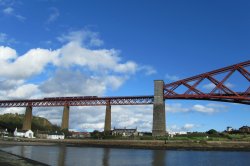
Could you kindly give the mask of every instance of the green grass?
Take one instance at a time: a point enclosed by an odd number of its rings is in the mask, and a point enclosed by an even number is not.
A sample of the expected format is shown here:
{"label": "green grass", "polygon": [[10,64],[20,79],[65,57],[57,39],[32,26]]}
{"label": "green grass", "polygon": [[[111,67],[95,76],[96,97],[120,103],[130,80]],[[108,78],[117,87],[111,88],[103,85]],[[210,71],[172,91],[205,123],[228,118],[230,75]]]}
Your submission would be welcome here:
{"label": "green grass", "polygon": [[171,138],[171,137],[166,136],[154,137],[146,135],[145,136],[129,137],[118,136],[106,135],[102,137],[102,139],[115,140],[171,140],[175,141],[173,140],[194,141],[227,141],[231,140],[240,141],[250,141],[250,134],[217,134],[213,135],[208,135],[208,138],[207,135],[177,135]]}
{"label": "green grass", "polygon": [[[250,134],[222,134],[220,135],[208,135],[208,139],[206,136],[196,136],[184,135],[174,136],[173,138],[169,138],[169,140],[184,140],[201,141],[225,141],[229,140],[244,141],[250,141]],[[168,139],[167,137],[166,139]]]}

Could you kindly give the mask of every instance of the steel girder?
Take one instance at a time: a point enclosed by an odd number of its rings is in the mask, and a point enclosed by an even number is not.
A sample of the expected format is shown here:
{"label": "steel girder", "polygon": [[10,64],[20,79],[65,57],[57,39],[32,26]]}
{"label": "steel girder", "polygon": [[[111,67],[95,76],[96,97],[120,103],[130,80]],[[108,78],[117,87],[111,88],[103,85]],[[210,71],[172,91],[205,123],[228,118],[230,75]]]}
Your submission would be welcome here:
{"label": "steel girder", "polygon": [[[248,66],[250,66],[250,60],[248,61],[226,67],[209,72],[174,82],[169,84],[165,84],[163,89],[164,91],[164,99],[183,99],[204,100],[208,100],[248,104],[250,105],[250,85],[245,91],[239,92],[234,91],[224,84],[230,77],[233,73],[237,71],[247,80],[248,84],[250,83],[250,73],[247,69]],[[0,107],[25,107],[29,106],[36,107],[54,107],[67,105],[70,106],[101,106],[109,104],[114,105],[140,105],[153,104],[154,96],[136,96],[114,97],[81,96],[83,97],[59,97],[39,99],[27,100],[0,100]],[[200,89],[197,88],[200,83],[206,79],[216,86],[208,93],[206,93]],[[188,89],[183,93],[179,94],[176,90],[179,86],[184,86]],[[214,77],[222,73],[226,73],[223,79],[219,81]]]}
{"label": "steel girder", "polygon": [[107,104],[116,105],[142,105],[153,104],[153,96],[129,96],[125,97],[99,97],[91,98],[79,97],[77,98],[73,97],[59,98],[61,97],[51,98],[38,99],[28,100],[0,100],[0,107],[25,107],[29,106],[36,107],[49,107],[66,106],[64,105],[73,106],[103,106]]}
{"label": "steel girder", "polygon": [[[247,69],[250,65],[250,60],[244,62],[233,65],[219,69],[208,72],[201,74],[188,78],[171,83],[167,84],[165,84],[164,89],[164,98],[167,99],[182,99],[205,100],[212,100],[216,101],[229,102],[245,104],[250,104],[250,73]],[[245,78],[247,83],[248,83],[248,86],[246,90],[241,92],[236,92],[224,83],[237,71],[239,72],[241,76]],[[209,80],[214,86],[214,88],[208,92],[204,92],[201,88],[199,89],[197,88],[205,79]],[[179,86],[183,86],[187,88],[187,90],[181,93],[178,93],[177,90]],[[215,77],[223,73],[225,74],[221,80],[216,79]]]}

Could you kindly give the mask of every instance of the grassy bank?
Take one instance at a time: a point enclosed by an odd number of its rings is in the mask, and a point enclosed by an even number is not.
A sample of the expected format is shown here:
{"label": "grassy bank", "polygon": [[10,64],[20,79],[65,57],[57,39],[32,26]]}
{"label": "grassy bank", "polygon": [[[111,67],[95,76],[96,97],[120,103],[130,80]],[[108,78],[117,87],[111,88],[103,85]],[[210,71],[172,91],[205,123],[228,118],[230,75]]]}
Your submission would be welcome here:
{"label": "grassy bank", "polygon": [[194,150],[227,150],[246,151],[250,151],[250,142],[248,141],[208,141],[200,140],[196,141],[186,140],[94,140],[88,139],[90,140],[74,139],[55,140],[41,139],[27,139],[21,138],[17,141],[13,140],[4,141],[0,141],[0,145],[41,145],[49,145],[49,146],[53,145],[64,144],[70,146],[87,146],[102,147],[125,148],[132,148],[155,149],[173,149]]}

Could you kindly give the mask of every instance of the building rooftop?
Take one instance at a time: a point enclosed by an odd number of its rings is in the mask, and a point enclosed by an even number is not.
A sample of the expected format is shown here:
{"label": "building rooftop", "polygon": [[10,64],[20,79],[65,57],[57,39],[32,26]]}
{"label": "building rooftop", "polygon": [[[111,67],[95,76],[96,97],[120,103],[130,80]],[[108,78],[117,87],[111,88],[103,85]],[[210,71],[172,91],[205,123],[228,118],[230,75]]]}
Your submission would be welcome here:
{"label": "building rooftop", "polygon": [[64,133],[60,131],[52,131],[54,132],[49,132],[48,135],[64,135]]}

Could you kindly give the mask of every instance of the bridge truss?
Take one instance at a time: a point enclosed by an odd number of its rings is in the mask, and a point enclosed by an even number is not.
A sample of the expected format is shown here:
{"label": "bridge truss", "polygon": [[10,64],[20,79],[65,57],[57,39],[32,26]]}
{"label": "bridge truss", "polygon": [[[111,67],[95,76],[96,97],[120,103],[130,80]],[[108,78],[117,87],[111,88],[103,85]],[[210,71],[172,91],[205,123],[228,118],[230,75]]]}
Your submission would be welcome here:
{"label": "bridge truss", "polygon": [[[188,78],[164,85],[163,89],[164,93],[164,99],[181,99],[204,100],[212,100],[217,101],[238,103],[250,105],[250,73],[248,69],[250,65],[250,60],[248,61],[226,67],[212,71]],[[153,104],[154,96],[138,96],[108,97],[86,96],[80,97],[56,97],[40,99],[20,100],[0,100],[0,107],[25,107],[29,106],[36,107],[49,107],[66,106],[64,105],[73,106],[102,106],[110,104],[111,105],[142,105]],[[243,91],[234,91],[226,82],[236,71],[246,80],[247,88]],[[204,91],[204,89],[198,87],[204,80],[208,80],[214,87],[208,92]],[[185,91],[180,93],[178,90],[179,87],[184,87],[187,89]],[[218,80],[217,76],[223,74],[224,74],[222,78]],[[238,86],[241,86],[239,82]]]}
{"label": "bridge truss", "polygon": [[64,105],[71,106],[104,106],[109,104],[112,105],[142,105],[153,104],[153,96],[136,96],[116,97],[86,97],[82,96],[84,97],[64,97],[46,98],[42,99],[24,100],[1,100],[0,103],[0,107],[25,107],[29,106],[36,107],[49,107],[66,106]]}
{"label": "bridge truss", "polygon": [[[245,62],[244,62],[226,67],[212,71],[201,74],[188,78],[164,85],[164,99],[182,99],[205,100],[209,100],[238,103],[250,105],[250,71],[246,68],[250,66],[250,60]],[[240,76],[245,78],[247,86],[245,90],[241,92],[237,92],[232,89],[229,83],[227,86],[226,82],[235,72],[239,72]],[[204,80],[208,80],[213,88],[208,92],[201,88],[197,88]],[[181,94],[178,90],[179,87],[187,88]],[[237,86],[241,86],[241,82],[237,82]],[[222,78],[219,80],[217,77],[220,75]],[[236,81],[238,80],[233,80]]]}

